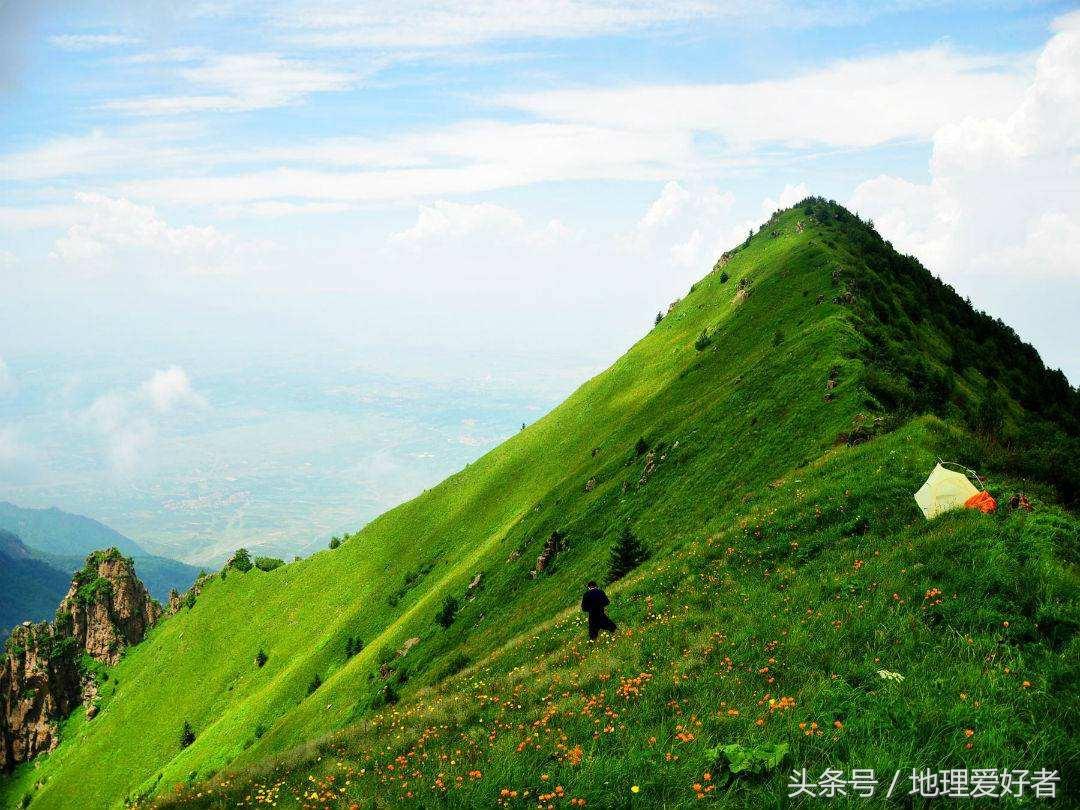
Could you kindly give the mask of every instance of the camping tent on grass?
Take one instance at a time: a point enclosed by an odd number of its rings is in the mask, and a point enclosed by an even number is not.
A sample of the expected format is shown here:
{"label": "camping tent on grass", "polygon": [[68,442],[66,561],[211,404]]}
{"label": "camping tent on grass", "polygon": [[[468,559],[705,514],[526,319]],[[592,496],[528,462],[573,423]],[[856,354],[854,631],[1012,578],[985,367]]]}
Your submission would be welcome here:
{"label": "camping tent on grass", "polygon": [[947,469],[939,461],[924,484],[915,494],[915,499],[926,518],[930,519],[947,510],[964,507],[969,499],[979,494],[979,491],[963,473]]}

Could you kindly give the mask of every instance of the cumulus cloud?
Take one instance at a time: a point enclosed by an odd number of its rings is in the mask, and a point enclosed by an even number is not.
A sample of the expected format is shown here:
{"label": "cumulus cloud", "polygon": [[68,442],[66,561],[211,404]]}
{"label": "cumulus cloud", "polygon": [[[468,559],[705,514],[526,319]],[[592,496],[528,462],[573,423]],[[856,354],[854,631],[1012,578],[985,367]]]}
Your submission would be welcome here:
{"label": "cumulus cloud", "polygon": [[149,260],[155,272],[165,269],[176,269],[197,273],[234,272],[257,258],[269,245],[238,240],[212,226],[170,226],[152,207],[137,204],[125,198],[113,198],[99,194],[81,193],[76,195],[83,219],[70,227],[54,244],[50,257],[63,263],[86,269],[100,269],[113,266],[118,259]]}
{"label": "cumulus cloud", "polygon": [[413,250],[435,246],[459,245],[480,240],[508,245],[543,247],[571,238],[574,231],[555,218],[539,228],[530,226],[519,212],[503,206],[489,203],[464,204],[440,200],[431,204],[419,206],[417,221],[411,227],[391,235],[388,241],[389,247]]}
{"label": "cumulus cloud", "polygon": [[205,399],[194,391],[186,371],[180,367],[174,366],[168,369],[155,371],[152,377],[144,383],[141,390],[144,395],[159,413],[166,413],[179,408],[189,407],[200,408],[206,405]]}
{"label": "cumulus cloud", "polygon": [[1071,14],[1056,21],[1054,34],[1039,55],[1032,81],[1014,107],[1004,115],[971,117],[943,125],[934,133],[930,181],[924,185],[884,174],[858,185],[853,194],[850,205],[873,218],[880,231],[900,248],[918,256],[934,270],[948,276],[969,273],[993,273],[1080,278],[1077,248],[1080,231],[1080,174],[1077,170],[1080,130],[1074,123],[1080,120],[1080,14]]}
{"label": "cumulus cloud", "polygon": [[[623,237],[623,249],[642,255],[647,255],[689,272],[689,277],[696,278],[710,269],[720,254],[742,241],[749,231],[760,225],[760,217],[738,215],[735,194],[710,187],[704,188],[685,185],[672,179],[666,183],[631,231]],[[760,203],[761,215],[768,218],[775,210],[790,207],[810,194],[805,183],[786,184],[776,198],[768,197]]]}
{"label": "cumulus cloud", "polygon": [[630,250],[666,256],[667,261],[681,268],[700,270],[710,264],[734,238],[735,231],[741,231],[743,224],[736,225],[731,216],[735,198],[731,192],[710,188],[690,188],[673,179],[665,184],[656,200],[651,203],[625,240],[625,247]]}
{"label": "cumulus cloud", "polygon": [[159,432],[177,420],[189,417],[209,407],[206,399],[194,389],[185,370],[176,366],[155,371],[151,377],[133,390],[114,390],[97,397],[80,416],[81,422],[99,436],[108,465],[114,473],[126,476],[134,473],[149,460]]}
{"label": "cumulus cloud", "polygon": [[762,214],[767,217],[777,210],[789,208],[804,199],[810,194],[808,186],[804,183],[794,184],[786,184],[777,199],[767,198],[762,202]]}

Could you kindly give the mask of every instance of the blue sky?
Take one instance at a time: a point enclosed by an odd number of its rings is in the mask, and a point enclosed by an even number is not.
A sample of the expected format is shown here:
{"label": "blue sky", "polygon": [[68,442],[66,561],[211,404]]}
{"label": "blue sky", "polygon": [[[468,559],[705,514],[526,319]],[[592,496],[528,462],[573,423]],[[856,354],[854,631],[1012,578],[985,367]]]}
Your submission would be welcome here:
{"label": "blue sky", "polygon": [[[238,448],[232,432],[254,408],[268,437],[303,414],[335,431],[352,406],[330,392],[329,378],[407,390],[436,384],[444,401],[481,402],[485,390],[506,407],[485,413],[483,435],[434,419],[446,437],[468,439],[414,475],[406,474],[412,438],[388,469],[384,490],[350,513],[347,488],[335,491],[335,518],[320,521],[317,491],[302,516],[327,530],[352,526],[479,453],[613,359],[752,225],[809,192],[831,197],[872,217],[883,234],[1034,343],[1049,364],[1080,381],[1080,353],[1074,323],[1080,300],[1080,17],[1075,3],[857,2],[616,2],[589,0],[510,2],[195,2],[0,2],[0,273],[5,334],[0,342],[0,498],[114,514],[122,530],[154,535],[152,490],[165,494],[179,472],[163,463],[164,446],[187,438],[193,466],[227,447],[257,464],[258,445]],[[413,397],[386,397],[382,413],[415,439],[435,417]],[[289,469],[307,464],[300,441],[250,497],[278,498]],[[206,549],[208,526],[246,527],[225,494],[235,469],[215,484],[222,506],[192,543]],[[179,526],[156,538],[173,553],[186,542]],[[137,502],[146,519],[134,520],[109,504]],[[285,531],[274,542],[296,548],[311,540]],[[304,401],[288,394],[314,386],[325,395]],[[349,465],[366,445],[354,440]]]}

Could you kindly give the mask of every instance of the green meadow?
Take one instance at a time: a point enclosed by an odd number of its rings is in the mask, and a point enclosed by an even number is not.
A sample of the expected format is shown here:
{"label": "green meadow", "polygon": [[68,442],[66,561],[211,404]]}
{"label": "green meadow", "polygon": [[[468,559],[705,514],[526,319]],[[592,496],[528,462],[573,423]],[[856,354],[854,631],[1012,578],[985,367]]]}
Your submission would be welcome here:
{"label": "green meadow", "polygon": [[[912,768],[1057,769],[1059,796],[1075,795],[1080,611],[1077,394],[1005,325],[979,314],[910,258],[900,256],[866,223],[834,204],[813,198],[775,216],[724,258],[625,355],[544,417],[445,481],[344,538],[340,545],[270,571],[226,569],[203,579],[199,593],[103,675],[99,713],[89,721],[81,708],[62,725],[62,745],[0,781],[0,797],[7,806],[112,808],[132,804],[172,807],[559,807],[798,806],[811,801],[787,798],[791,770],[875,769],[881,797],[898,770],[897,803],[906,803]],[[977,469],[1000,507],[991,515],[963,509],[926,521],[911,498],[940,457]],[[589,645],[578,601],[587,579],[603,581],[619,631]],[[618,582],[605,584],[611,548],[626,527],[648,547],[648,559]],[[555,532],[558,551],[539,573],[536,561]],[[1033,502],[1031,511],[1008,506],[1021,490]],[[834,806],[869,806],[849,791]],[[185,722],[195,741],[180,744]]]}

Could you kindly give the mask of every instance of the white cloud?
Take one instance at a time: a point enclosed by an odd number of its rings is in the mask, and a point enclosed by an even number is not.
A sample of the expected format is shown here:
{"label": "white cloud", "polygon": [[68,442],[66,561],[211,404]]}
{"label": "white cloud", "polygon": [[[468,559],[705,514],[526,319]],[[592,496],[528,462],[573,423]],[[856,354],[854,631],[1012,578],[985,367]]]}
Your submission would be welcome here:
{"label": "white cloud", "polygon": [[899,139],[928,139],[943,123],[970,115],[998,115],[1014,107],[1022,95],[1024,84],[1023,62],[1012,57],[992,58],[960,55],[942,45],[930,49],[839,61],[794,78],[734,84],[641,86],[512,94],[497,99],[501,104],[553,120],[610,127],[636,132],[674,131],[705,132],[722,138],[727,147],[742,151],[772,143],[800,149],[817,143],[843,147],[867,147]]}
{"label": "white cloud", "polygon": [[699,271],[707,268],[726,247],[730,247],[734,227],[741,231],[743,224],[735,225],[731,215],[735,199],[733,193],[712,188],[693,189],[673,180],[666,183],[657,199],[651,204],[625,240],[625,249],[641,252],[665,254],[668,261],[679,267]]}
{"label": "white cloud", "polygon": [[130,475],[144,462],[148,460],[148,454],[155,438],[156,430],[150,419],[136,411],[130,396],[117,392],[112,392],[96,399],[82,416],[85,423],[101,436],[106,459],[111,470],[119,475]]}
{"label": "white cloud", "polygon": [[7,392],[15,387],[15,379],[11,373],[3,357],[0,357],[0,394]]}
{"label": "white cloud", "polygon": [[141,115],[179,115],[203,112],[235,112],[287,106],[300,102],[313,93],[345,90],[353,86],[358,78],[355,74],[332,70],[309,62],[272,53],[213,55],[195,66],[180,69],[177,76],[184,84],[207,89],[205,94],[188,95],[145,96],[108,102],[104,107],[117,112]]}
{"label": "white cloud", "polygon": [[85,218],[85,213],[82,207],[74,205],[30,205],[24,207],[0,206],[0,229],[7,231],[15,231],[49,229],[71,225]]}
{"label": "white cloud", "polygon": [[171,226],[151,207],[139,205],[123,198],[112,198],[98,194],[76,194],[85,219],[68,227],[67,232],[54,243],[51,258],[84,269],[98,270],[114,266],[120,258],[135,261],[151,259],[153,272],[176,270],[197,273],[233,272],[258,259],[268,245],[237,240],[212,226]]}
{"label": "white cloud", "polygon": [[296,215],[339,214],[356,210],[355,206],[349,203],[327,202],[311,202],[299,203],[275,200],[246,203],[242,203],[219,206],[217,210],[223,218],[244,218],[271,219]]}
{"label": "white cloud", "polygon": [[[812,147],[864,147],[900,139],[938,137],[943,161],[949,123],[1008,114],[1023,100],[1026,59],[963,56],[941,46],[929,50],[841,61],[790,79],[739,84],[658,86],[516,94],[497,101],[548,119],[530,122],[466,121],[441,128],[370,138],[336,138],[222,149],[194,139],[197,130],[132,128],[63,138],[0,158],[0,172],[22,180],[90,174],[134,176],[116,182],[106,193],[139,201],[214,206],[234,216],[280,216],[314,200],[326,204],[397,204],[548,182],[685,178],[783,160]],[[208,93],[123,99],[111,103],[115,109],[141,113],[252,109],[293,103],[313,92],[345,89],[356,81],[355,75],[269,54],[208,57],[177,69],[183,80]],[[0,223],[31,217],[10,209],[0,209]],[[763,148],[779,143],[789,151],[766,153]]]}
{"label": "white cloud", "polygon": [[20,483],[32,479],[38,460],[37,455],[31,447],[26,444],[20,435],[20,431],[17,427],[0,425],[0,482]]}
{"label": "white cloud", "polygon": [[[651,255],[687,272],[690,277],[695,279],[709,270],[722,253],[741,242],[749,231],[760,224],[760,219],[736,215],[736,197],[732,192],[709,188],[694,187],[672,180],[665,184],[656,200],[651,203],[633,229],[624,239],[623,249],[639,254]],[[805,198],[809,193],[805,184],[786,184],[777,198],[766,198],[760,203],[763,216],[768,217],[777,209],[789,207]]]}
{"label": "white cloud", "polygon": [[723,7],[698,0],[679,0],[662,4],[632,0],[616,3],[591,0],[510,0],[498,3],[469,0],[446,2],[437,0],[404,0],[391,4],[370,2],[352,3],[320,2],[317,6],[307,3],[280,11],[275,22],[289,33],[294,42],[318,47],[425,48],[469,45],[488,41],[541,37],[580,37],[596,34],[637,30],[660,24],[693,19],[717,14]]}
{"label": "white cloud", "polygon": [[271,20],[289,40],[303,45],[328,48],[413,49],[453,48],[489,42],[528,39],[576,38],[601,35],[646,33],[655,30],[704,25],[750,28],[793,28],[850,24],[925,3],[921,0],[896,0],[871,3],[838,3],[828,0],[672,0],[662,3],[639,0],[505,0],[495,3],[478,0],[403,0],[393,3],[359,0],[320,0],[275,8]]}
{"label": "white cloud", "polygon": [[12,464],[23,455],[23,448],[19,443],[14,429],[9,427],[0,427],[0,470],[4,469],[10,464]]}
{"label": "white cloud", "polygon": [[206,133],[200,126],[188,124],[157,124],[125,127],[110,131],[96,128],[84,134],[54,138],[31,148],[0,155],[0,175],[11,182],[123,172],[151,166],[156,170],[168,167],[206,161],[205,150],[190,147],[192,139]]}
{"label": "white cloud", "polygon": [[786,184],[777,199],[767,198],[762,202],[762,212],[765,217],[769,217],[777,210],[789,208],[804,199],[810,194],[808,186],[803,182],[796,185]]}
{"label": "white cloud", "polygon": [[[959,55],[943,46],[923,51],[843,61],[791,79],[740,84],[659,86],[547,92],[503,97],[498,102],[549,119],[531,122],[467,121],[438,129],[362,139],[324,139],[241,150],[212,148],[174,149],[156,143],[143,164],[137,156],[148,144],[124,137],[120,148],[107,136],[45,146],[37,153],[13,154],[2,164],[23,177],[57,175],[66,170],[112,172],[123,166],[183,167],[185,171],[121,181],[109,192],[139,201],[240,207],[255,202],[294,204],[304,201],[380,204],[450,197],[547,182],[684,178],[785,160],[810,148],[866,147],[907,138],[929,139],[945,125],[975,115],[1006,115],[1022,101],[1027,62],[1017,58],[981,58]],[[351,79],[340,72],[300,68],[293,81],[276,79],[282,57],[261,55],[207,61],[185,72],[200,88],[212,83],[217,91],[202,95],[128,99],[114,103],[129,111],[162,112],[204,109],[242,109],[290,103],[317,89],[342,89]],[[274,166],[253,171],[236,170],[252,162]],[[763,151],[778,143],[787,151]],[[210,173],[212,167],[227,166],[226,172]]]}
{"label": "white cloud", "polygon": [[19,264],[18,257],[13,253],[6,250],[0,249],[0,268],[9,268],[14,267]]}
{"label": "white cloud", "polygon": [[121,34],[113,33],[109,34],[73,34],[57,35],[49,37],[49,43],[60,49],[72,51],[87,51],[139,43],[141,41],[137,38]]}
{"label": "white cloud", "polygon": [[206,405],[205,399],[194,391],[187,373],[181,367],[173,366],[168,369],[156,371],[150,379],[143,384],[141,391],[158,412],[164,413],[183,407],[201,408]]}
{"label": "white cloud", "polygon": [[186,62],[196,61],[205,57],[209,54],[205,48],[197,46],[179,46],[155,51],[150,51],[119,57],[115,60],[120,64],[139,65],[145,65]]}
{"label": "white cloud", "polygon": [[538,229],[528,226],[523,216],[512,209],[489,203],[465,204],[440,200],[428,205],[420,206],[416,223],[409,228],[391,235],[387,241],[392,248],[417,249],[434,246],[459,245],[481,239],[487,244],[498,243],[506,245],[530,245],[539,247],[554,244],[572,238],[574,232],[561,222],[554,219]]}
{"label": "white cloud", "polygon": [[[299,199],[364,203],[393,203],[477,193],[550,181],[624,179],[660,180],[692,170],[695,165],[691,138],[683,133],[632,133],[575,124],[519,124],[473,121],[436,130],[347,146],[339,143],[330,157],[320,157],[321,146],[318,142],[289,150],[292,161],[302,166],[218,176],[181,176],[121,183],[115,193],[131,198],[195,205],[230,205],[265,200],[294,201]],[[350,165],[350,156],[361,163],[368,159],[376,167],[361,171]],[[351,169],[330,171],[311,168],[329,163]]]}
{"label": "white cloud", "polygon": [[158,370],[147,380],[132,391],[112,391],[98,397],[80,416],[80,420],[101,438],[106,459],[112,471],[117,474],[127,476],[135,473],[152,461],[154,445],[160,432],[178,419],[184,419],[208,407],[206,399],[194,389],[185,370],[174,366],[164,370]]}
{"label": "white cloud", "polygon": [[958,223],[959,211],[954,201],[938,186],[913,183],[904,179],[886,175],[881,175],[862,183],[856,188],[848,204],[851,209],[872,218],[878,231],[903,252],[919,256],[926,265],[938,272],[947,272],[955,263],[950,237]]}
{"label": "white cloud", "polygon": [[1080,177],[1076,169],[1080,130],[1073,123],[1080,120],[1080,13],[1057,20],[1054,34],[1037,58],[1035,74],[1021,98],[1003,115],[970,117],[941,126],[934,135],[930,183],[916,184],[892,176],[880,176],[861,184],[852,195],[851,205],[874,219],[879,231],[903,250],[919,256],[930,268],[948,277],[970,273],[993,273],[1080,278],[1080,262],[1077,258],[1080,241]]}
{"label": "white cloud", "polygon": [[1080,280],[1080,219],[1075,212],[1071,215],[1061,211],[1051,211],[1032,218],[1028,221],[1024,237],[1017,245],[1010,246],[995,254],[980,256],[980,261],[988,269],[1005,272],[1021,272],[1031,275],[1039,275],[1069,277]]}

